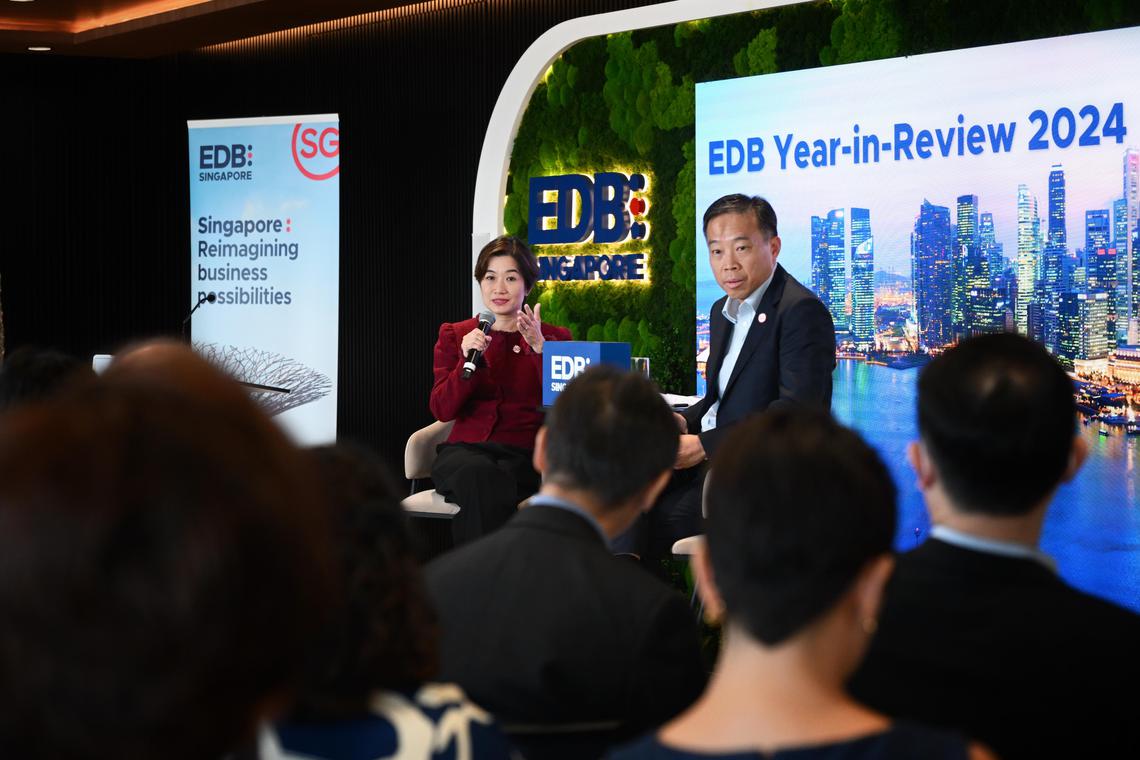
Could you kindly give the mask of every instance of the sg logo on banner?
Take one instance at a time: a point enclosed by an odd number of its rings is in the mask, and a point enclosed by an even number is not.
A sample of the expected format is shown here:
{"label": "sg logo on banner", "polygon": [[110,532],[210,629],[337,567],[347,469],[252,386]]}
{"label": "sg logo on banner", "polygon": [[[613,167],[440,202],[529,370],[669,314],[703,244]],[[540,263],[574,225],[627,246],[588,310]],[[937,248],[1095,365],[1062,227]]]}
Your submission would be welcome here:
{"label": "sg logo on banner", "polygon": [[292,156],[297,167],[302,174],[312,180],[325,180],[337,175],[339,171],[339,128],[333,125],[319,130],[299,123],[294,126],[292,137]]}
{"label": "sg logo on banner", "polygon": [[[646,190],[646,176],[639,173],[628,175],[616,172],[600,172],[593,175],[572,174],[531,178],[529,186],[529,211],[528,228],[529,242],[534,245],[569,244],[589,242],[600,244],[620,243],[630,237],[636,240],[646,239],[649,230],[646,222],[632,220],[645,214],[648,208],[647,200],[631,195]],[[545,229],[544,221],[551,218],[555,220],[553,228]]]}

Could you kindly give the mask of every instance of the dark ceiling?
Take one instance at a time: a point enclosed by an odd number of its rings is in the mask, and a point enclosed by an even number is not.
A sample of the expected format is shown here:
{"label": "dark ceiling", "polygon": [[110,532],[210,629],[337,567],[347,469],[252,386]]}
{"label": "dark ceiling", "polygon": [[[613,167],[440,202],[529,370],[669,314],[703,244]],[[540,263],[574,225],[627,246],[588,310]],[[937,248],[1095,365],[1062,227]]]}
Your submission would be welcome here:
{"label": "dark ceiling", "polygon": [[[109,57],[148,58],[319,22],[332,20],[407,4],[406,0],[34,0],[27,2],[0,0],[0,53],[22,53],[26,55],[75,55]],[[48,53],[31,53],[27,48],[36,46],[52,47]]]}

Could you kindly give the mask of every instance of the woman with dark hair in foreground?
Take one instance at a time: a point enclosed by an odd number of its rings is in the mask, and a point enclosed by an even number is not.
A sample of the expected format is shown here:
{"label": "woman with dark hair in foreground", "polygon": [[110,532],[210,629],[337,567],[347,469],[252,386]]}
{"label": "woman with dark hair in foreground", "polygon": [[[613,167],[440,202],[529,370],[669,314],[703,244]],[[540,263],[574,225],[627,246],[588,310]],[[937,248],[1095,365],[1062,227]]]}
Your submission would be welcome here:
{"label": "woman with dark hair in foreground", "polygon": [[384,466],[365,450],[343,446],[317,448],[311,452],[322,480],[331,515],[344,584],[335,601],[332,622],[321,645],[309,660],[308,676],[287,719],[261,734],[259,754],[261,760],[307,759],[347,760],[396,757],[419,760],[493,760],[510,757],[509,746],[487,713],[468,701],[457,685],[427,683],[437,670],[438,631],[435,614],[429,606],[397,493]]}
{"label": "woman with dark hair in foreground", "polygon": [[0,427],[0,758],[64,760],[200,760],[217,757],[255,735],[259,723],[276,714],[295,686],[301,661],[322,626],[333,575],[324,516],[315,508],[319,492],[306,458],[249,399],[246,391],[179,345],[156,346],[146,361],[132,360],[42,401],[8,411]]}
{"label": "woman with dark hair in foreground", "polygon": [[704,695],[686,712],[654,734],[611,755],[616,760],[741,760],[764,757],[808,759],[881,760],[920,758],[927,760],[982,760],[993,755],[955,734],[891,720],[849,699],[843,685],[864,654],[875,627],[883,589],[893,567],[891,543],[895,528],[895,487],[882,461],[856,434],[824,414],[800,409],[781,409],[740,424],[721,447],[712,463],[707,490],[707,544],[693,559],[699,587],[709,614],[726,622],[719,664]]}

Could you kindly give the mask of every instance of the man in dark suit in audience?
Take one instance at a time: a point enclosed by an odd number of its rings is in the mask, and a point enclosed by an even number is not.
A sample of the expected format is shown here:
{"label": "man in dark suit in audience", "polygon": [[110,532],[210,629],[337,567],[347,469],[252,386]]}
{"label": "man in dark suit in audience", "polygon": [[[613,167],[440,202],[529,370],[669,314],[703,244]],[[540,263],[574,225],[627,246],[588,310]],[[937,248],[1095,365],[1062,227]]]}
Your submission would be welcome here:
{"label": "man in dark suit in audience", "polygon": [[427,567],[427,583],[439,613],[442,631],[440,677],[460,684],[472,699],[507,724],[558,724],[614,721],[631,733],[664,722],[685,708],[701,693],[706,677],[701,659],[695,620],[684,597],[628,560],[611,555],[607,540],[626,529],[653,502],[669,478],[677,447],[678,431],[670,409],[647,378],[596,366],[572,381],[558,399],[536,439],[534,465],[543,476],[542,490],[499,531],[437,559]]}
{"label": "man in dark suit in audience", "polygon": [[1140,757],[1135,727],[1140,679],[1140,616],[1074,589],[1058,577],[1054,563],[1037,546],[1048,506],[1059,484],[1076,475],[1088,449],[1077,433],[1072,381],[1040,345],[1011,333],[971,338],[934,360],[920,376],[918,394],[919,439],[908,451],[934,525],[928,541],[899,558],[867,659],[849,684],[854,697],[890,715],[955,728],[989,745],[1004,760],[1052,757]]}

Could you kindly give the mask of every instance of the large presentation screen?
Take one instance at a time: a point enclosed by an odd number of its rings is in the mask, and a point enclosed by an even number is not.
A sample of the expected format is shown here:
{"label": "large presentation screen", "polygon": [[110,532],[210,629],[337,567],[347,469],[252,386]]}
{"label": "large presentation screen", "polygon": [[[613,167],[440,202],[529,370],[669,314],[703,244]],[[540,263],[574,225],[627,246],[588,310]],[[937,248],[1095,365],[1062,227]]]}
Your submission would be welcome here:
{"label": "large presentation screen", "polygon": [[[697,239],[702,246],[701,214],[712,201],[730,192],[765,196],[776,210],[783,247],[778,262],[829,306],[838,333],[833,412],[868,438],[889,463],[900,490],[899,549],[924,541],[930,523],[905,458],[905,446],[916,437],[914,402],[917,375],[931,356],[969,335],[1012,329],[1041,341],[1073,375],[1083,434],[1093,453],[1078,478],[1062,487],[1044,525],[1043,549],[1058,561],[1060,574],[1078,587],[1140,611],[1140,513],[1134,469],[1139,435],[1133,412],[1140,386],[1140,267],[1137,220],[1140,203],[1140,92],[1130,74],[1140,68],[1140,28],[697,84],[696,91]],[[703,393],[710,310],[721,295],[703,250],[697,250],[697,391]]]}

